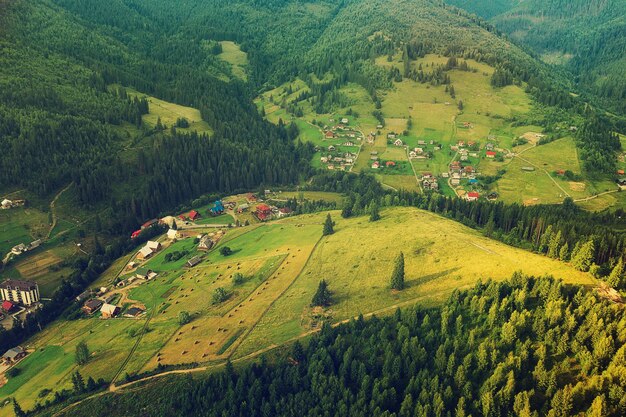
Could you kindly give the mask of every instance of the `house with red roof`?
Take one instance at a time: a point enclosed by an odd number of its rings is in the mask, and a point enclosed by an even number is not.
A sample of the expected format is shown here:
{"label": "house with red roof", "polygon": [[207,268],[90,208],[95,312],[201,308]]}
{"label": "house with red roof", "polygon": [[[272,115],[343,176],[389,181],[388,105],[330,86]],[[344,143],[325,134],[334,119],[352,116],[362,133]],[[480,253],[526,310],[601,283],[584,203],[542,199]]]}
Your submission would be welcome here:
{"label": "house with red roof", "polygon": [[138,230],[134,231],[131,235],[131,239],[133,239],[137,237],[141,234],[142,231],[141,230]]}
{"label": "house with red roof", "polygon": [[486,153],[486,157],[489,158],[495,158],[497,154],[495,151],[487,151]]}
{"label": "house with red roof", "polygon": [[194,221],[200,218],[200,213],[195,210],[191,210],[188,215],[188,218],[193,221]]}
{"label": "house with red roof", "polygon": [[14,308],[15,306],[16,305],[11,302],[7,300],[6,300],[2,302],[2,310],[6,312],[6,313],[10,313]]}
{"label": "house with red roof", "polygon": [[335,134],[331,131],[330,130],[325,133],[325,137],[328,139],[332,139],[335,138]]}
{"label": "house with red roof", "polygon": [[148,221],[141,226],[141,230],[151,227],[156,224],[158,223],[158,219],[153,219]]}
{"label": "house with red roof", "polygon": [[393,161],[387,161],[386,164],[387,167],[395,167],[396,165],[397,164]]}
{"label": "house with red roof", "polygon": [[259,220],[264,221],[268,220],[270,219],[272,215],[272,211],[270,207],[265,204],[261,204],[257,206],[256,211],[256,215]]}
{"label": "house with red roof", "polygon": [[478,192],[471,192],[467,193],[467,200],[470,201],[475,201],[479,199],[480,195]]}

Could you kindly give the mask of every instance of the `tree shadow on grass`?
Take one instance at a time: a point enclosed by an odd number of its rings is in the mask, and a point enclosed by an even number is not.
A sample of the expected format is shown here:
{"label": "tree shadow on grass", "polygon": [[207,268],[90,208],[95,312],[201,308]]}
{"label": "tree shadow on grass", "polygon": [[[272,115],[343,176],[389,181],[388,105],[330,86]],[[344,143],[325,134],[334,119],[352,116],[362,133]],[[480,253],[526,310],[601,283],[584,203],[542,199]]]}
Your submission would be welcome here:
{"label": "tree shadow on grass", "polygon": [[438,279],[452,274],[460,269],[460,267],[457,267],[442,271],[432,274],[422,276],[416,279],[409,279],[405,280],[405,287],[407,288],[419,286]]}

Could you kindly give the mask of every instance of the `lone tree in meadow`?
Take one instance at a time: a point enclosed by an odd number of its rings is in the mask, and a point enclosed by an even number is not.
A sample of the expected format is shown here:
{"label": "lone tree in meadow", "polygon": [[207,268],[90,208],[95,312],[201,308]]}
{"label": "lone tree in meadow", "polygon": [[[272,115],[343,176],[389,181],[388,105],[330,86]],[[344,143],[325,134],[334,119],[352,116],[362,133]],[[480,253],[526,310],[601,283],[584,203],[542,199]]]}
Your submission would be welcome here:
{"label": "lone tree in meadow", "polygon": [[324,224],[323,233],[324,236],[332,235],[334,232],[334,223],[332,220],[330,213],[327,216]]}
{"label": "lone tree in meadow", "polygon": [[391,288],[399,291],[400,290],[404,289],[405,283],[404,284],[405,277],[405,273],[404,268],[405,268],[403,251],[400,253],[396,259],[394,269],[391,278]]}
{"label": "lone tree in meadow", "polygon": [[188,324],[191,320],[191,316],[189,312],[187,311],[181,311],[178,316],[178,320],[180,325],[183,325]]}
{"label": "lone tree in meadow", "polygon": [[370,222],[374,222],[380,220],[381,216],[380,216],[378,204],[374,201],[371,205],[370,210],[370,219],[369,217]]}
{"label": "lone tree in meadow", "polygon": [[76,345],[75,358],[77,364],[82,365],[86,364],[89,360],[90,353],[86,343],[82,341]]}
{"label": "lone tree in meadow", "polygon": [[332,303],[331,297],[331,293],[325,280],[321,280],[318,286],[318,288],[312,300],[312,306],[321,306],[323,307],[328,306]]}
{"label": "lone tree in meadow", "polygon": [[221,255],[227,257],[225,256],[229,256],[232,254],[232,250],[230,247],[226,246],[223,247],[219,249],[221,250],[219,251]]}

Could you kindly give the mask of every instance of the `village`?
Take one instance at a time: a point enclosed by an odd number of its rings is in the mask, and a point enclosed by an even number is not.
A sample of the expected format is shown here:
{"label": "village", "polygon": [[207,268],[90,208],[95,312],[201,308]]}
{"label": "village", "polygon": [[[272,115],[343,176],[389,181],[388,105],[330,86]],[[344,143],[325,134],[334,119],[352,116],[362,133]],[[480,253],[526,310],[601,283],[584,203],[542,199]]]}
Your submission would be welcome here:
{"label": "village", "polygon": [[[342,117],[337,124],[332,126],[324,125],[322,129],[324,134],[323,141],[330,144],[324,147],[319,146],[315,149],[320,153],[320,161],[322,166],[329,170],[339,170],[350,171],[355,163],[360,151],[363,139],[363,134],[355,127],[350,126],[350,122],[348,118]],[[328,121],[332,123],[336,120],[332,118]]]}

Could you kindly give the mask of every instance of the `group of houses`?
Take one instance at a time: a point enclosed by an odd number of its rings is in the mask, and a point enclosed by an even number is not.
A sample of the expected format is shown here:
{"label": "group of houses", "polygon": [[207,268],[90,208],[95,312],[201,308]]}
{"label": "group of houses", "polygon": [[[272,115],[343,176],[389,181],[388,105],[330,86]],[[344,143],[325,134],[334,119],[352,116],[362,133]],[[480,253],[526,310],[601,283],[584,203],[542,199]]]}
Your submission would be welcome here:
{"label": "group of houses", "polygon": [[439,185],[438,180],[433,174],[429,172],[426,172],[422,174],[422,188],[425,190],[439,191]]}
{"label": "group of houses", "polygon": [[137,259],[142,260],[147,260],[153,256],[162,249],[161,243],[156,241],[148,241],[137,254]]}
{"label": "group of houses", "polygon": [[42,239],[37,239],[28,244],[21,243],[12,247],[11,251],[11,255],[12,254],[16,256],[22,255],[22,254],[35,249],[39,247],[42,243]]}
{"label": "group of houses", "polygon": [[26,201],[24,200],[15,200],[3,199],[0,203],[0,209],[6,210],[8,209],[25,206]]}
{"label": "group of houses", "polygon": [[[111,319],[119,316],[121,312],[121,308],[118,306],[100,298],[91,298],[83,304],[81,310],[87,315],[92,316],[99,311],[100,313],[100,317],[104,319]],[[138,317],[144,313],[143,309],[135,306],[128,309],[124,312],[123,317],[130,318]]]}
{"label": "group of houses", "polygon": [[[356,160],[357,154],[350,152],[343,152],[334,145],[331,145],[326,148],[328,153],[321,156],[320,159],[321,163],[326,165],[328,170],[347,170],[351,168],[354,164]],[[351,147],[356,146],[353,142],[347,142],[341,145],[342,146]]]}
{"label": "group of houses", "polygon": [[286,207],[279,208],[275,206],[271,206],[266,204],[259,204],[256,208],[254,214],[256,218],[260,221],[264,222],[270,220],[274,218],[281,218],[289,216],[292,214],[292,210],[290,208]]}

